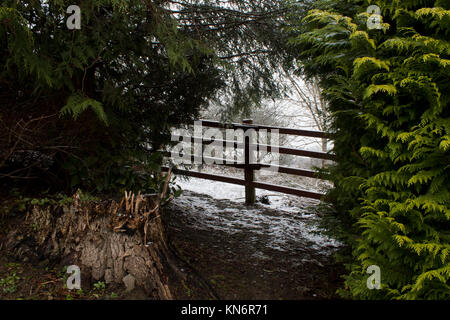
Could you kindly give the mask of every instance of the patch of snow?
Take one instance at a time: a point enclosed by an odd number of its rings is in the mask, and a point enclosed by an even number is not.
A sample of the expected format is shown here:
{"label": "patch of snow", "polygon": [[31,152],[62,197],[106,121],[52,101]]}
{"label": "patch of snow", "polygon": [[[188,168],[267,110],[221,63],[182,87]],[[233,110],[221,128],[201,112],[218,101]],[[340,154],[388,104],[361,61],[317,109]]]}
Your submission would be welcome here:
{"label": "patch of snow", "polygon": [[[174,204],[182,208],[189,214],[189,218],[196,227],[203,230],[220,231],[236,236],[242,233],[253,233],[255,237],[265,238],[266,247],[283,252],[295,250],[299,247],[305,246],[328,254],[341,245],[338,241],[320,233],[317,223],[318,216],[312,215],[305,215],[305,207],[289,207],[283,202],[284,196],[280,196],[279,201],[273,201],[270,207],[248,207],[243,205],[244,187],[193,178],[189,181],[183,181],[181,185],[185,191],[182,196],[174,200]],[[208,197],[198,195],[205,194],[218,199],[223,199],[228,201],[215,200]]]}

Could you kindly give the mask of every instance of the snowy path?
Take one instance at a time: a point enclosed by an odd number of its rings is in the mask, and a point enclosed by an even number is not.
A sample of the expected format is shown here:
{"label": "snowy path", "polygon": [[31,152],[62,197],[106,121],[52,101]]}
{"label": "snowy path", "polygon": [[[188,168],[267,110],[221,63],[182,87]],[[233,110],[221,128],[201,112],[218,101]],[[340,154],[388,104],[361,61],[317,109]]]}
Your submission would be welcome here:
{"label": "snowy path", "polygon": [[[269,236],[268,246],[281,251],[286,251],[288,244],[303,241],[307,242],[317,250],[324,249],[324,253],[328,253],[340,245],[336,240],[321,234],[317,226],[319,217],[310,212],[319,201],[281,194],[275,197],[271,196],[269,205],[260,204],[254,208],[243,205],[245,194],[244,187],[230,184],[193,178],[188,181],[179,181],[178,183],[186,192],[175,203],[191,211],[191,217],[195,222],[198,228],[206,229],[221,230],[231,234],[241,232],[245,230],[255,234]],[[263,190],[257,190],[257,196],[274,195],[274,192]],[[232,205],[222,201],[212,201],[212,199],[232,201]],[[272,209],[269,214],[263,210],[268,208]],[[201,197],[200,194],[208,195],[210,197]]]}
{"label": "snowy path", "polygon": [[[233,299],[274,298],[306,299],[325,298],[331,294],[330,283],[337,283],[336,269],[332,255],[341,245],[337,240],[320,233],[319,222],[320,216],[316,214],[318,201],[281,194],[270,198],[271,205],[258,204],[250,207],[244,206],[244,187],[192,178],[187,181],[178,180],[178,184],[185,190],[182,196],[172,202],[172,227],[179,231],[174,233],[175,241],[184,253],[191,258],[206,277],[210,277],[215,283],[217,274],[223,275],[225,279],[219,289],[222,297]],[[245,283],[247,289],[236,292],[231,286],[237,282]],[[257,196],[276,193],[257,190]],[[246,271],[238,276],[234,273],[241,269]]]}

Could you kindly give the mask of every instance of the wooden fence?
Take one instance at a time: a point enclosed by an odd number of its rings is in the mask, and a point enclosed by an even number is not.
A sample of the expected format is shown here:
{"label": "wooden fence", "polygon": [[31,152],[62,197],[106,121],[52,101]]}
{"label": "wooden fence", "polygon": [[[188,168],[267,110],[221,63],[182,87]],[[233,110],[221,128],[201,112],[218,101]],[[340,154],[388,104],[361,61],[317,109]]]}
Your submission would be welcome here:
{"label": "wooden fence", "polygon": [[[244,162],[240,163],[236,161],[228,161],[222,165],[238,168],[244,170],[244,179],[205,173],[174,168],[173,173],[210,180],[245,186],[246,204],[254,204],[256,200],[255,192],[255,188],[316,199],[322,199],[324,195],[320,193],[294,188],[255,181],[254,176],[254,170],[273,170],[282,173],[313,178],[317,178],[317,173],[313,171],[309,170],[280,166],[276,166],[259,163],[251,163],[251,159],[250,155],[251,149],[258,150],[262,149],[267,152],[321,159],[330,160],[334,160],[334,156],[328,153],[311,151],[270,145],[257,144],[251,144],[249,135],[245,134],[244,144],[233,141],[204,139],[203,137],[174,136],[177,138],[193,139],[194,141],[203,145],[207,145],[213,142],[217,143],[221,143],[225,146],[233,145],[235,149],[244,149]],[[256,132],[263,130],[272,131],[277,129],[279,134],[328,139],[327,134],[323,132],[258,125],[253,124],[253,120],[244,120],[242,124],[237,123],[225,124],[219,122],[206,120],[200,120],[202,127],[206,127],[222,129],[241,129],[245,132],[252,129]],[[190,155],[193,162],[196,158],[195,155]],[[168,171],[169,167],[163,167],[163,170]],[[215,158],[207,158],[211,161],[216,160]],[[170,156],[170,152],[165,154]],[[203,162],[206,158],[202,157]]]}

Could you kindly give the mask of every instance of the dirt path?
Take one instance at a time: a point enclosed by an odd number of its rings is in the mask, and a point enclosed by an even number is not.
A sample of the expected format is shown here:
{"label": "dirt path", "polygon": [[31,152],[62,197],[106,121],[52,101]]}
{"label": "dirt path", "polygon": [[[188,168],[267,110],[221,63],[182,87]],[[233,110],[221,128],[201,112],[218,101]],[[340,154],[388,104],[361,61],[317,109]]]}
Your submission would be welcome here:
{"label": "dirt path", "polygon": [[[219,299],[327,299],[336,298],[335,291],[342,283],[340,276],[343,271],[343,266],[335,264],[332,255],[341,245],[336,241],[318,233],[317,223],[320,218],[313,212],[317,203],[298,198],[290,211],[276,210],[261,204],[251,207],[225,200],[218,200],[186,190],[183,195],[172,203],[170,208],[169,227],[170,241],[187,263],[184,267],[186,272],[186,281],[176,289],[176,298],[181,299],[208,299],[212,297],[206,293],[205,287],[209,286]],[[195,273],[204,279],[204,285],[200,286],[189,276]]]}

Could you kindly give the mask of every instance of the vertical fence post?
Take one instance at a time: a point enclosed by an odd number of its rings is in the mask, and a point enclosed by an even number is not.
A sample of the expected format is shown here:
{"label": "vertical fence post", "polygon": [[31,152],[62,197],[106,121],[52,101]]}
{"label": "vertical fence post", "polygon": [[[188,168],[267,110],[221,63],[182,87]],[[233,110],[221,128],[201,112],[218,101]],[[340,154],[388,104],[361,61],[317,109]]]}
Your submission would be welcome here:
{"label": "vertical fence post", "polygon": [[[251,166],[250,161],[250,133],[249,128],[245,130],[245,142],[244,146],[245,154],[245,162],[244,169],[246,185],[245,188],[245,196],[246,200],[245,202],[247,205],[251,205],[255,204],[256,198],[255,188],[249,185],[254,182],[254,172]],[[243,120],[242,124],[248,125],[252,125],[254,120],[246,119],[248,120]]]}

